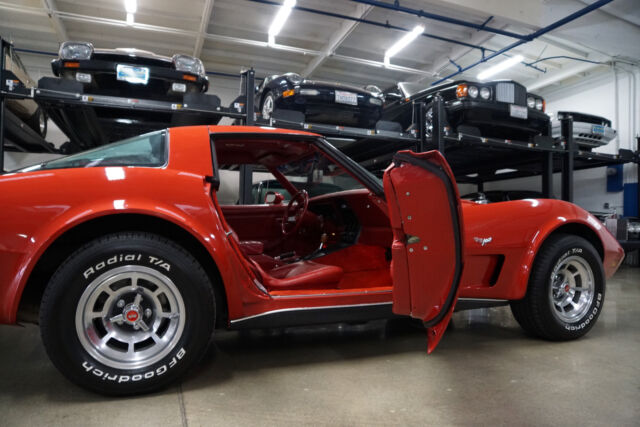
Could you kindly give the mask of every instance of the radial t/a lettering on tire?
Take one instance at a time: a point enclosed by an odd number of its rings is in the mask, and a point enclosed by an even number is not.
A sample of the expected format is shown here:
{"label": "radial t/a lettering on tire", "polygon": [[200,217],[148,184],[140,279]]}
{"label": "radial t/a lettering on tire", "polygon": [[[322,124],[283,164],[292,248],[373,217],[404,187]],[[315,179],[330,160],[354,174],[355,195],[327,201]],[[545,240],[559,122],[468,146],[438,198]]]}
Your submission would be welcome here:
{"label": "radial t/a lettering on tire", "polygon": [[207,275],[196,259],[175,243],[156,235],[145,233],[117,233],[94,240],[70,256],[58,269],[48,284],[42,300],[40,317],[41,333],[46,350],[56,367],[73,382],[99,393],[118,395],[148,392],[165,386],[179,377],[204,354],[213,330],[215,316],[213,288]]}
{"label": "radial t/a lettering on tire", "polygon": [[591,243],[583,238],[573,235],[559,234],[550,237],[540,250],[533,265],[525,298],[511,303],[512,312],[519,323],[529,333],[551,340],[569,340],[583,336],[592,328],[600,314],[604,302],[605,286],[605,278],[601,258]]}

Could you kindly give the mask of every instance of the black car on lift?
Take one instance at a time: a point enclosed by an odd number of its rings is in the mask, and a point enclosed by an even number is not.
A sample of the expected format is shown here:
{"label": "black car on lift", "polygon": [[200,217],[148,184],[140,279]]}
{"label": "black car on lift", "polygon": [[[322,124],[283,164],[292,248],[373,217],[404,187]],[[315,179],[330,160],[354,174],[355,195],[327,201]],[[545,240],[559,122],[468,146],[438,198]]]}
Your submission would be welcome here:
{"label": "black car on lift", "polygon": [[384,99],[381,89],[374,85],[360,86],[325,81],[305,79],[295,73],[287,73],[280,75],[273,75],[265,78],[261,85],[257,87],[255,98],[255,104],[259,109],[262,118],[269,121],[275,110],[293,110],[303,113],[306,121],[320,123],[373,128],[381,116]]}
{"label": "black car on lift", "polygon": [[187,55],[177,54],[172,57],[161,56],[148,51],[130,48],[96,49],[90,42],[62,42],[57,59],[51,62],[53,74],[64,79],[76,81],[82,84],[85,92],[92,94],[156,100],[182,102],[184,94],[206,92],[209,84],[204,67],[200,59]]}
{"label": "black car on lift", "polygon": [[431,106],[434,96],[439,93],[443,98],[446,115],[444,124],[450,133],[456,133],[513,140],[529,141],[538,135],[550,137],[550,119],[545,113],[545,102],[542,97],[528,92],[524,86],[514,81],[495,81],[481,83],[462,80],[426,88],[422,84],[411,83],[400,83],[384,91],[385,101],[383,119],[400,123],[405,131],[413,130],[418,122],[419,103],[423,101],[426,105],[425,130],[427,137],[431,136],[433,111]]}
{"label": "black car on lift", "polygon": [[170,111],[156,112],[144,108],[134,109],[125,109],[107,106],[58,108],[51,105],[48,111],[52,119],[71,140],[61,146],[61,150],[67,154],[171,126],[216,124],[220,119],[204,112],[183,112],[181,106],[186,105],[210,111],[220,106],[220,99],[215,95],[207,94],[209,83],[204,67],[200,59],[187,55],[177,54],[170,57],[158,55],[148,51],[126,48],[98,49],[88,42],[65,42],[60,46],[58,58],[51,62],[53,73],[57,78],[44,77],[37,83],[40,89],[77,94],[116,97],[128,100],[129,104],[136,105],[141,100],[166,103],[172,106]]}

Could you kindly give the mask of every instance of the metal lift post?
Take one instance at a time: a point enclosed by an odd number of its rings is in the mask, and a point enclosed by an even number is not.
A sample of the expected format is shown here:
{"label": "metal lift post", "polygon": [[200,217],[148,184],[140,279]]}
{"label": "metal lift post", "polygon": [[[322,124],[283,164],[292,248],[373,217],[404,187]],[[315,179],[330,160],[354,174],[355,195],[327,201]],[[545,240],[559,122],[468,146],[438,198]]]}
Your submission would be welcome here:
{"label": "metal lift post", "polygon": [[[4,94],[0,93],[0,174],[4,174],[4,137],[5,103],[5,98]],[[4,79],[5,57],[5,47],[6,41],[0,37],[0,90],[1,92],[4,85]]]}
{"label": "metal lift post", "polygon": [[[241,85],[241,91],[244,92],[245,98],[245,116],[243,119],[244,125],[250,126],[254,124],[254,102],[255,80],[255,71],[251,68],[241,73],[244,85]],[[252,188],[252,181],[253,165],[241,165],[239,168],[239,185],[240,195],[239,193],[240,204],[251,204],[253,201],[251,192]]]}
{"label": "metal lift post", "polygon": [[573,183],[574,179],[573,175],[574,169],[574,165],[575,147],[573,137],[573,116],[568,115],[561,119],[561,135],[565,142],[565,152],[563,160],[562,175],[562,200],[570,202],[573,202]]}

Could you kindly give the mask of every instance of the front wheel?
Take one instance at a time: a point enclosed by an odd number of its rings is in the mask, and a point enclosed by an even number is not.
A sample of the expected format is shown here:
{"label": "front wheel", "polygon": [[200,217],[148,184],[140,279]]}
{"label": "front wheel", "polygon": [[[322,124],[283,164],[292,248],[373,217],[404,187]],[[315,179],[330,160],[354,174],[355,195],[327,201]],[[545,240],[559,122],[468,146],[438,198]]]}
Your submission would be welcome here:
{"label": "front wheel", "polygon": [[525,299],[511,302],[511,309],[517,321],[527,332],[545,339],[554,340],[570,340],[583,336],[592,328],[601,312],[604,301],[605,289],[605,278],[601,258],[591,243],[583,238],[573,235],[560,234],[551,237],[542,247],[534,262]]}
{"label": "front wheel", "polygon": [[213,289],[207,274],[193,257],[174,243],[159,236],[146,233],[117,233],[94,240],[70,256],[56,271],[46,289],[42,300],[40,322],[42,339],[49,356],[56,367],[73,382],[98,393],[120,395],[148,392],[165,386],[179,377],[204,354],[213,330],[215,315]]}
{"label": "front wheel", "polygon": [[48,118],[46,112],[42,108],[38,108],[31,118],[27,122],[30,128],[31,128],[39,135],[43,138],[45,138],[47,134],[47,126]]}

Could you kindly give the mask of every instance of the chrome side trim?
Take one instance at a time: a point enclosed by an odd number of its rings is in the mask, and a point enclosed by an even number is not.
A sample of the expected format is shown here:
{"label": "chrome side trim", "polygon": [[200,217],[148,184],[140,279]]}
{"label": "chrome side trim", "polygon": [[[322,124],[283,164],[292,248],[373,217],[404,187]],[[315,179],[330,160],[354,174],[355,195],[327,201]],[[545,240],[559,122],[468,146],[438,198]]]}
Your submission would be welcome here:
{"label": "chrome side trim", "polygon": [[359,304],[351,305],[320,306],[316,307],[301,307],[281,309],[269,311],[250,316],[232,320],[231,319],[230,324],[234,324],[253,319],[280,313],[301,311],[314,310],[336,309],[345,308],[364,307],[369,306],[374,307],[372,306],[391,305],[393,302],[384,302],[382,303]]}
{"label": "chrome side trim", "polygon": [[392,289],[387,290],[383,290],[366,292],[355,292],[333,293],[310,294],[294,295],[270,295],[274,299],[282,299],[305,298],[319,297],[336,296],[342,296],[365,295],[388,294],[392,294]]}
{"label": "chrome side trim", "polygon": [[472,302],[470,301],[477,302],[488,302],[505,303],[509,301],[510,300],[502,299],[482,298],[458,298],[458,301],[465,301]]}

